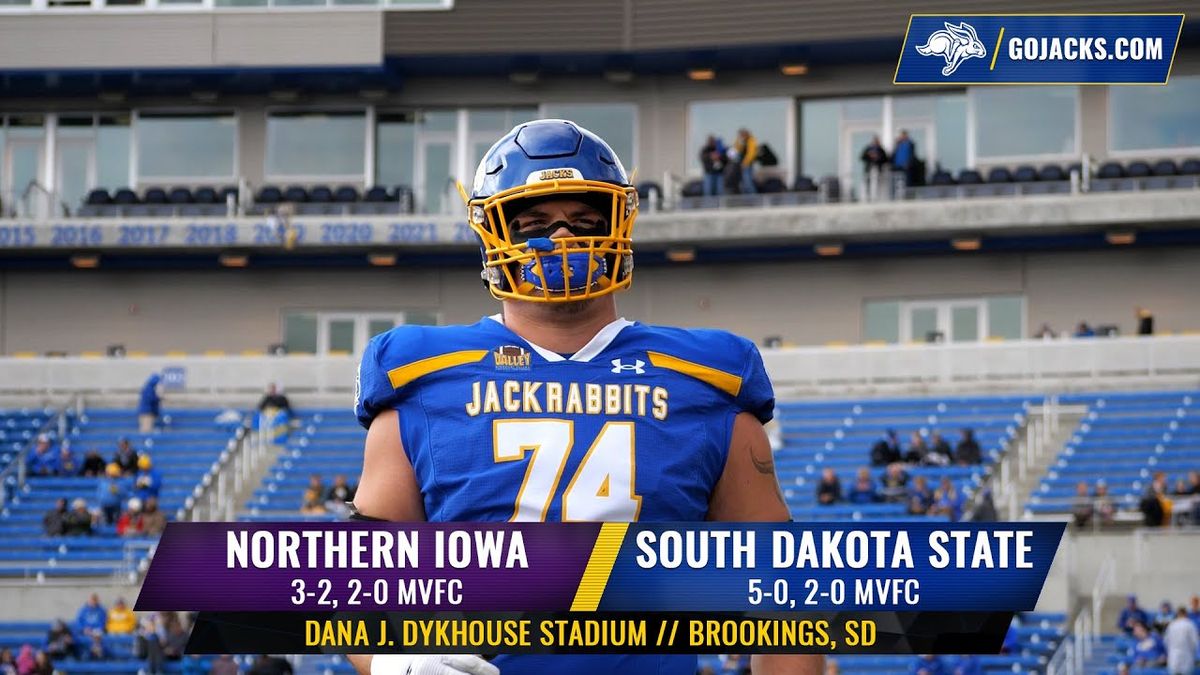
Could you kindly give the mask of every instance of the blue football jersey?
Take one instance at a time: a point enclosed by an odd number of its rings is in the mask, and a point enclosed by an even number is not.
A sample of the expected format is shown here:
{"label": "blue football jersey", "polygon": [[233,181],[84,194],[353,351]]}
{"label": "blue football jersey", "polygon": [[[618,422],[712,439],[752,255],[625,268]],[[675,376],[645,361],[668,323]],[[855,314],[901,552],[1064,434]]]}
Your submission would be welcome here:
{"label": "blue football jersey", "polygon": [[[402,445],[413,467],[429,521],[700,521],[706,519],[710,497],[724,468],[735,416],[745,410],[765,423],[772,418],[775,398],[757,349],[750,341],[723,331],[668,328],[618,320],[604,328],[581,351],[567,357],[528,342],[505,327],[498,315],[469,326],[402,326],[375,337],[362,354],[354,411],[364,427],[384,409],[398,410]],[[668,655],[619,656],[615,655],[528,656],[502,655],[494,661],[504,675],[568,671],[574,674],[626,672],[691,675],[697,666],[694,656]]]}

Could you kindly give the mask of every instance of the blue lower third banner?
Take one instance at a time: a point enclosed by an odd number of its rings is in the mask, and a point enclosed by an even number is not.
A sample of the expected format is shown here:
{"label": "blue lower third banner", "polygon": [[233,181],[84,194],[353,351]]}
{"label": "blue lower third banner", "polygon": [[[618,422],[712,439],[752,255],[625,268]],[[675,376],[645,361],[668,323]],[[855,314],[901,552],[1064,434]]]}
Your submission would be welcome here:
{"label": "blue lower third banner", "polygon": [[545,653],[614,651],[657,652],[848,651],[918,653],[996,652],[1014,612],[1033,610],[1064,531],[1061,523],[1000,523],[984,525],[937,523],[771,523],[351,523],[180,523],[168,525],[146,578],[135,609],[202,611],[190,647],[195,653],[340,651],[372,653],[414,651]]}
{"label": "blue lower third banner", "polygon": [[1184,19],[1184,14],[1136,14],[1048,15],[911,15],[893,82],[900,84],[1163,84],[1167,83]]}

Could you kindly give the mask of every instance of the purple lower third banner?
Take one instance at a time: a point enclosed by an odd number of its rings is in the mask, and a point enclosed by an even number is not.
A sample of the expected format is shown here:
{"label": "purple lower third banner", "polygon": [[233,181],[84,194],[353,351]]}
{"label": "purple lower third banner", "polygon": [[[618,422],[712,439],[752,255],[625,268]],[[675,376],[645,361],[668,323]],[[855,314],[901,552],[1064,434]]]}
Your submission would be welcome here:
{"label": "purple lower third banner", "polygon": [[[1065,527],[1060,523],[997,523],[985,525],[937,523],[418,523],[177,523],[169,526],[158,547],[135,608],[139,611],[176,610],[201,611],[190,649],[203,652],[259,651],[252,646],[274,644],[272,651],[435,651],[539,653],[770,651],[959,652],[967,645],[984,652],[997,650],[1013,612],[1033,610]],[[526,635],[514,644],[505,636]]]}

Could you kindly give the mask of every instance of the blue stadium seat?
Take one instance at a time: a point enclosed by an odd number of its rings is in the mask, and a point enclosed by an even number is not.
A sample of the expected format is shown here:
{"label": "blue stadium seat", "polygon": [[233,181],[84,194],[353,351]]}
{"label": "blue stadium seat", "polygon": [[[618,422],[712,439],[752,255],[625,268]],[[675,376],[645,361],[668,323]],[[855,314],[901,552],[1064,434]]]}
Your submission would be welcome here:
{"label": "blue stadium seat", "polygon": [[363,201],[368,202],[382,202],[391,201],[390,192],[385,188],[381,186],[374,186],[368,189],[364,195]]}
{"label": "blue stadium seat", "polygon": [[934,173],[930,181],[930,185],[937,186],[943,186],[954,185],[955,181],[952,175],[948,171],[940,170]]}
{"label": "blue stadium seat", "polygon": [[169,203],[167,195],[164,189],[157,187],[147,188],[144,194],[143,203],[148,204],[161,205]]}
{"label": "blue stadium seat", "polygon": [[971,185],[984,183],[981,175],[978,171],[971,169],[964,169],[959,172],[958,183],[964,185]]}
{"label": "blue stadium seat", "polygon": [[121,188],[116,191],[113,196],[113,203],[119,205],[129,205],[138,204],[140,201],[136,193],[127,188]]}
{"label": "blue stadium seat", "polygon": [[1057,181],[1068,180],[1069,177],[1067,173],[1061,166],[1053,164],[1049,164],[1042,167],[1038,174],[1038,180],[1043,181]]}
{"label": "blue stadium seat", "polygon": [[1126,169],[1126,176],[1133,178],[1142,178],[1150,176],[1152,172],[1149,163],[1142,161],[1134,161],[1129,163]]}
{"label": "blue stadium seat", "polygon": [[1122,178],[1126,175],[1124,167],[1120,164],[1116,162],[1106,162],[1100,166],[1096,174],[1097,178],[1107,179]]}
{"label": "blue stadium seat", "polygon": [[1181,163],[1179,173],[1183,175],[1200,175],[1200,159],[1196,158],[1188,158]]}
{"label": "blue stadium seat", "polygon": [[240,198],[240,192],[238,186],[223,186],[218,193],[218,201],[224,205],[229,199],[231,197],[236,204]]}
{"label": "blue stadium seat", "polygon": [[324,185],[319,185],[311,188],[308,194],[308,200],[313,203],[327,203],[333,201],[333,193],[332,189]]}
{"label": "blue stadium seat", "polygon": [[107,205],[113,203],[113,198],[105,188],[98,188],[90,191],[87,196],[84,203],[90,205]]}
{"label": "blue stadium seat", "polygon": [[1178,168],[1174,161],[1167,159],[1156,162],[1151,168],[1151,173],[1155,176],[1173,176],[1178,174],[1179,172]]}
{"label": "blue stadium seat", "polygon": [[759,193],[764,194],[772,194],[786,192],[786,185],[783,180],[777,177],[769,177],[757,182],[756,186]]}
{"label": "blue stadium seat", "polygon": [[684,184],[681,191],[681,196],[689,198],[692,197],[700,197],[704,195],[703,182],[699,179],[693,179]]}
{"label": "blue stadium seat", "polygon": [[215,204],[220,201],[215,189],[211,187],[206,186],[196,188],[192,195],[194,203],[201,204]]}
{"label": "blue stadium seat", "polygon": [[352,186],[339,186],[333,196],[333,200],[339,203],[354,203],[359,201],[360,197],[358,189]]}
{"label": "blue stadium seat", "polygon": [[310,200],[309,199],[308,190],[302,186],[294,185],[287,187],[283,194],[283,201],[295,203],[304,203]]}
{"label": "blue stadium seat", "polygon": [[1016,182],[1033,182],[1039,180],[1038,171],[1032,165],[1021,165],[1016,168],[1012,176],[1012,180]]}
{"label": "blue stadium seat", "polygon": [[798,175],[793,185],[793,190],[797,192],[815,192],[819,189],[811,177],[804,175]]}
{"label": "blue stadium seat", "polygon": [[1001,183],[1012,182],[1013,178],[1012,174],[1007,167],[994,167],[988,172],[987,179],[987,183]]}
{"label": "blue stadium seat", "polygon": [[179,187],[172,188],[168,195],[168,201],[173,204],[187,204],[193,202],[193,196],[191,190],[186,187],[179,186]]}
{"label": "blue stadium seat", "polygon": [[283,193],[278,187],[269,185],[261,188],[255,197],[255,202],[259,204],[277,204],[284,201]]}

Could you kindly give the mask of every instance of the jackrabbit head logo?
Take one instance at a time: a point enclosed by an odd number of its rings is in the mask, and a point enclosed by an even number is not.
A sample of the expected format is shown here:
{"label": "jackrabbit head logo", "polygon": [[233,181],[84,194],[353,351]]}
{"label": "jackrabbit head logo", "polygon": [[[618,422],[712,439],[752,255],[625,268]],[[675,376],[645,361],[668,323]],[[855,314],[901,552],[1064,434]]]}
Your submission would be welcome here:
{"label": "jackrabbit head logo", "polygon": [[977,35],[974,27],[961,21],[957,26],[944,22],[945,30],[937,30],[928,37],[925,45],[917,46],[915,51],[924,56],[942,56],[947,64],[941,71],[943,76],[951,76],[963,61],[970,58],[984,58],[987,54],[987,50]]}

